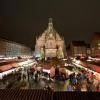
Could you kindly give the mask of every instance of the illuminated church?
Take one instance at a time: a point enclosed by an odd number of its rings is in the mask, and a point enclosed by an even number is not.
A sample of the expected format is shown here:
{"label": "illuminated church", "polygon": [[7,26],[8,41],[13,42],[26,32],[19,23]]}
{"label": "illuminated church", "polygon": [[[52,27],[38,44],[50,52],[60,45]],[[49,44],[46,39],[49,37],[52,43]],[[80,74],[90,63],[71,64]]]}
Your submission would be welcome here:
{"label": "illuminated church", "polygon": [[64,58],[64,53],[65,47],[64,38],[60,37],[60,36],[56,30],[54,29],[53,25],[52,18],[49,18],[49,21],[47,29],[37,38],[36,38],[35,53],[35,57],[45,58],[43,59],[45,59],[49,57],[50,58],[56,57],[59,58]]}

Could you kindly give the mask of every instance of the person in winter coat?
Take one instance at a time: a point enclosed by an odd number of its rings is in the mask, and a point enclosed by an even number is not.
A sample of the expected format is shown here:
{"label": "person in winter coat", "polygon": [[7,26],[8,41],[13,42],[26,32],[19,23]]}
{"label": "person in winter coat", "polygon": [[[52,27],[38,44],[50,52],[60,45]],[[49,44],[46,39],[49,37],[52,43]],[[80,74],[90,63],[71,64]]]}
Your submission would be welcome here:
{"label": "person in winter coat", "polygon": [[67,91],[71,92],[72,90],[73,92],[73,88],[71,84],[68,84],[67,87]]}

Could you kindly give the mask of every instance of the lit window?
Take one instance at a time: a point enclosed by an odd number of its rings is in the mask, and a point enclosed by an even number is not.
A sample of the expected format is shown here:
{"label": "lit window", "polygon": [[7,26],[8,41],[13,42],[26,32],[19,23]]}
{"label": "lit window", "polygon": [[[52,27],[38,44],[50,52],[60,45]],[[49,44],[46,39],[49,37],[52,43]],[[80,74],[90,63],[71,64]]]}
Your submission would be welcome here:
{"label": "lit window", "polygon": [[98,46],[100,46],[100,43],[98,43]]}

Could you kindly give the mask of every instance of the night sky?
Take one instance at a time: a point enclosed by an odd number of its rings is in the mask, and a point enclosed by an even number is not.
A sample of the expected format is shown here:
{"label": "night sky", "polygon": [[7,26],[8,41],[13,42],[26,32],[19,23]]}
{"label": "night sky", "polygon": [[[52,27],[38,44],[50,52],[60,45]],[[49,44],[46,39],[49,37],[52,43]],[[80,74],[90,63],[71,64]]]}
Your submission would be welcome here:
{"label": "night sky", "polygon": [[4,37],[7,39],[22,43],[26,44],[27,46],[34,47],[35,41],[36,36],[38,36],[47,28],[48,20],[49,17],[52,17],[53,19],[54,26],[55,28],[61,36],[64,36],[66,44],[73,40],[84,40],[87,42],[89,42],[94,32],[100,32],[100,0],[0,0],[0,36]]}

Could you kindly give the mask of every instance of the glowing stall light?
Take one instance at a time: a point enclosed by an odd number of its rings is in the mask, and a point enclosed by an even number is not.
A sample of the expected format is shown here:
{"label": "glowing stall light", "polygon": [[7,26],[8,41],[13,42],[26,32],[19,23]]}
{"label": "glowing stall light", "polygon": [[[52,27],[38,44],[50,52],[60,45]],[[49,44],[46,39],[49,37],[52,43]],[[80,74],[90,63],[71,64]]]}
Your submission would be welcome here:
{"label": "glowing stall light", "polygon": [[64,66],[68,66],[67,62],[66,64],[65,62]]}
{"label": "glowing stall light", "polygon": [[98,46],[100,46],[100,43],[98,43]]}
{"label": "glowing stall light", "polygon": [[27,64],[30,66],[37,65],[37,62],[32,62],[34,63]]}
{"label": "glowing stall light", "polygon": [[21,62],[20,61],[19,66],[24,66],[25,67],[32,66],[36,64],[37,64],[37,62],[29,59],[27,61]]}
{"label": "glowing stall light", "polygon": [[0,58],[2,60],[4,58]]}
{"label": "glowing stall light", "polygon": [[25,62],[23,62],[19,63],[19,66],[24,66],[22,65],[28,64],[26,60]]}
{"label": "glowing stall light", "polygon": [[5,71],[1,73],[0,74],[0,79],[2,79],[4,75],[7,75],[17,70],[15,69],[10,69],[12,70]]}
{"label": "glowing stall light", "polygon": [[43,68],[43,72],[47,72],[49,75],[50,71],[51,70],[44,69]]}
{"label": "glowing stall light", "polygon": [[12,57],[13,59],[17,59],[17,57]]}
{"label": "glowing stall light", "polygon": [[89,56],[87,57],[90,59],[93,57]]}
{"label": "glowing stall light", "polygon": [[86,60],[91,62],[93,60],[90,59]]}
{"label": "glowing stall light", "polygon": [[100,60],[100,58],[95,58],[95,60]]}
{"label": "glowing stall light", "polygon": [[76,58],[74,58],[73,61],[76,62]]}
{"label": "glowing stall light", "polygon": [[100,47],[97,48],[100,50]]}
{"label": "glowing stall light", "polygon": [[7,59],[11,60],[9,59],[15,59],[17,57],[4,57],[0,59],[9,60]]}
{"label": "glowing stall light", "polygon": [[76,64],[80,64],[80,60],[76,60]]}
{"label": "glowing stall light", "polygon": [[93,60],[91,61],[96,60],[100,60],[100,58],[93,58],[89,56],[89,58],[88,56],[89,60]]}
{"label": "glowing stall light", "polygon": [[65,61],[68,59],[63,59]]}
{"label": "glowing stall light", "polygon": [[66,68],[66,73],[68,73],[68,75],[71,75],[73,72],[67,69]]}
{"label": "glowing stall light", "polygon": [[34,65],[33,64],[32,62],[31,64],[27,64],[30,66]]}
{"label": "glowing stall light", "polygon": [[69,58],[72,60],[75,58],[71,57]]}

